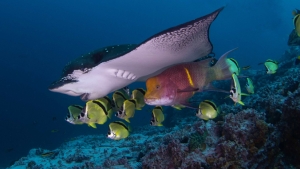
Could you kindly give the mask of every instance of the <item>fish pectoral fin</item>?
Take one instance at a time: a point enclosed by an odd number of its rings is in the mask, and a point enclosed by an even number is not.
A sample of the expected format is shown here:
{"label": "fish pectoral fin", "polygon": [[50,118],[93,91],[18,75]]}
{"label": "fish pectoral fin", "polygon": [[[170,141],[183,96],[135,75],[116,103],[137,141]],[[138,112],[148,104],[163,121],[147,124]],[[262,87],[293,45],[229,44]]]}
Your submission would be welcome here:
{"label": "fish pectoral fin", "polygon": [[194,107],[189,103],[181,103],[182,106],[192,109],[198,109],[196,110],[200,109],[198,107]]}
{"label": "fish pectoral fin", "polygon": [[178,110],[181,110],[182,107],[178,105],[172,105],[172,107]]}
{"label": "fish pectoral fin", "polygon": [[229,91],[215,88],[210,82],[208,85],[204,86],[203,91],[212,91],[226,93],[231,93]]}
{"label": "fish pectoral fin", "polygon": [[179,93],[184,92],[194,92],[199,91],[199,88],[194,88],[190,86],[184,89],[177,89],[178,94]]}
{"label": "fish pectoral fin", "polygon": [[241,93],[241,96],[249,96],[249,94],[243,93]]}
{"label": "fish pectoral fin", "polygon": [[95,123],[88,123],[88,126],[96,129],[97,127]]}
{"label": "fish pectoral fin", "polygon": [[158,123],[157,126],[164,126],[160,123]]}
{"label": "fish pectoral fin", "polygon": [[244,106],[244,103],[241,101],[236,102],[240,104],[243,106]]}
{"label": "fish pectoral fin", "polygon": [[130,123],[130,120],[127,118],[123,120],[127,121],[126,122]]}

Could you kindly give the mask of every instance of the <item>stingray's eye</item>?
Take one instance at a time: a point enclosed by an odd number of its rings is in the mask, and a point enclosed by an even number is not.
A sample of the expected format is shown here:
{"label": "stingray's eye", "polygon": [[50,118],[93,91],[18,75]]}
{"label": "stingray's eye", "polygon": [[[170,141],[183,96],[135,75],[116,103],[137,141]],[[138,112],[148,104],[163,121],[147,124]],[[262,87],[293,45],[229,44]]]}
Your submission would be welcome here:
{"label": "stingray's eye", "polygon": [[160,87],[160,85],[156,85],[156,89],[159,89]]}

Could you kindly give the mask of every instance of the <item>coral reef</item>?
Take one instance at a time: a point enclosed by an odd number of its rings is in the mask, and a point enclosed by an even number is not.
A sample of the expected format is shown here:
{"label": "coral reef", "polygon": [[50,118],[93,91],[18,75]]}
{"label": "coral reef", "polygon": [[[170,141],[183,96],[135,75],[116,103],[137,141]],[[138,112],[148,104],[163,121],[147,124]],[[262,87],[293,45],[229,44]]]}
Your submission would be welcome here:
{"label": "coral reef", "polygon": [[[214,120],[204,121],[195,116],[195,110],[189,109],[177,110],[167,109],[165,127],[142,126],[135,129],[128,138],[118,141],[113,141],[101,136],[80,136],[63,144],[58,149],[51,151],[39,148],[30,150],[28,156],[19,159],[9,168],[82,168],[86,169],[119,168],[170,169],[175,168],[196,169],[234,169],[245,168],[249,169],[264,168],[300,168],[300,72],[299,65],[294,65],[295,57],[300,54],[299,48],[290,48],[280,60],[279,69],[276,74],[268,75],[261,71],[252,70],[242,71],[243,75],[251,77],[255,86],[255,93],[242,99],[246,106],[235,106],[230,99],[219,99],[226,98],[226,94],[214,94],[202,93],[195,96],[192,100],[197,101],[208,99],[216,101],[220,108],[219,116]],[[226,86],[231,86],[229,81],[215,83],[217,87],[226,90]],[[44,152],[54,152],[52,156],[42,157]],[[240,81],[242,85],[246,82],[242,77]]]}

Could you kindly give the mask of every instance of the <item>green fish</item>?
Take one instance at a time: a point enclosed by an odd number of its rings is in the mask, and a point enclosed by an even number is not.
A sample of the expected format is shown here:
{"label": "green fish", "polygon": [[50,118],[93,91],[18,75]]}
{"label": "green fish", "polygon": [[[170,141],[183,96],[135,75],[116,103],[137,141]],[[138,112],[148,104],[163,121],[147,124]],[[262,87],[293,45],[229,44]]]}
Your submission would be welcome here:
{"label": "green fish", "polygon": [[299,18],[300,14],[300,10],[297,9],[293,11],[294,19],[293,17],[294,28],[299,38],[300,36],[300,16]]}
{"label": "green fish", "polygon": [[153,108],[152,113],[152,120],[150,121],[150,125],[153,126],[163,126],[162,123],[164,121],[164,117],[163,110],[162,106],[157,106]]}
{"label": "green fish", "polygon": [[124,91],[120,90],[116,91],[113,93],[113,98],[114,104],[118,112],[120,110],[123,105],[124,101],[130,98],[129,97]]}
{"label": "green fish", "polygon": [[80,114],[83,108],[82,106],[78,105],[70,105],[68,108],[68,112],[69,110],[68,114],[65,119],[66,121],[72,124],[83,124],[83,122],[81,122],[78,118],[78,117]]}
{"label": "green fish", "polygon": [[136,106],[136,100],[132,99],[128,99],[130,100],[125,100],[122,107],[121,108],[116,114],[117,117],[123,119],[129,123],[130,123],[129,118],[130,118],[134,117]]}
{"label": "green fish", "polygon": [[254,88],[253,81],[249,78],[247,78],[247,82],[245,88],[246,86],[246,90],[247,90],[249,94],[254,94]]}
{"label": "green fish", "polygon": [[203,101],[199,104],[199,108],[197,114],[196,112],[196,116],[204,120],[208,120],[216,118],[219,112],[219,110],[215,104],[215,103],[209,100],[205,100]]}
{"label": "green fish", "polygon": [[120,140],[128,137],[130,133],[129,134],[130,130],[130,127],[125,125],[123,122],[119,121],[114,121],[116,122],[111,122],[109,125],[109,130],[107,136],[109,138],[115,140]]}
{"label": "green fish", "polygon": [[132,91],[132,96],[131,98],[136,100],[136,109],[138,110],[142,110],[142,109],[145,105],[144,96],[146,92],[143,88],[139,88]]}
{"label": "green fish", "polygon": [[238,103],[242,105],[243,105],[245,104],[241,101],[241,97],[242,95],[246,95],[248,94],[241,93],[241,89],[239,81],[237,76],[234,72],[232,75],[232,81],[230,93],[229,97],[236,103],[234,104]]}
{"label": "green fish", "polygon": [[278,62],[270,59],[269,59],[265,61],[264,64],[267,70],[267,74],[272,74],[276,73],[276,72],[278,68]]}
{"label": "green fish", "polygon": [[227,58],[226,60],[227,64],[231,65],[230,66],[230,70],[231,72],[237,74],[235,75],[239,75],[240,71],[240,68],[237,61],[235,59],[231,58]]}
{"label": "green fish", "polygon": [[108,114],[106,106],[99,101],[95,100],[91,100],[87,102],[85,107],[78,117],[78,119],[84,123],[85,123],[94,128],[98,128],[96,126],[96,124],[104,124],[107,120]]}

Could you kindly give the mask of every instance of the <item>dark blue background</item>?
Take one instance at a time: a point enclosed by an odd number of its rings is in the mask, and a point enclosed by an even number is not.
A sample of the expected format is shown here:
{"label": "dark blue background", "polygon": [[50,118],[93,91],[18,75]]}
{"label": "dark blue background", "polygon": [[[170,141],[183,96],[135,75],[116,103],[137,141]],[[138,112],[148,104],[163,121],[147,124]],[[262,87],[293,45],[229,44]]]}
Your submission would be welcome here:
{"label": "dark blue background", "polygon": [[[105,134],[107,130],[107,124],[96,129],[89,128],[85,125],[81,126],[74,126],[64,121],[68,105],[73,104],[84,104],[80,99],[56,93],[49,92],[47,88],[51,82],[58,78],[64,65],[71,60],[83,54],[104,46],[128,43],[139,43],[154,34],[165,29],[207,14],[222,6],[227,5],[212,25],[210,32],[211,40],[214,45],[214,52],[219,56],[232,48],[239,47],[231,56],[236,58],[241,66],[250,65],[256,69],[263,69],[256,64],[270,58],[275,59],[281,56],[286,48],[287,37],[293,27],[291,11],[296,7],[296,0],[290,0],[288,5],[285,0],[272,1],[249,0],[241,1],[237,0],[227,1],[212,0],[208,1],[203,0],[175,1],[141,1],[137,0],[131,1],[120,0],[108,1],[41,1],[1,0],[0,5],[0,35],[1,81],[0,85],[1,93],[1,122],[0,166],[6,166],[12,161],[28,154],[29,149],[38,147],[50,149],[56,148],[66,140],[79,135],[90,134]],[[149,124],[150,114],[146,111],[137,112],[132,124],[133,126]],[[145,85],[141,83],[130,86],[132,88]],[[50,133],[54,129],[60,130],[56,133]],[[7,150],[13,148],[12,152]]]}

